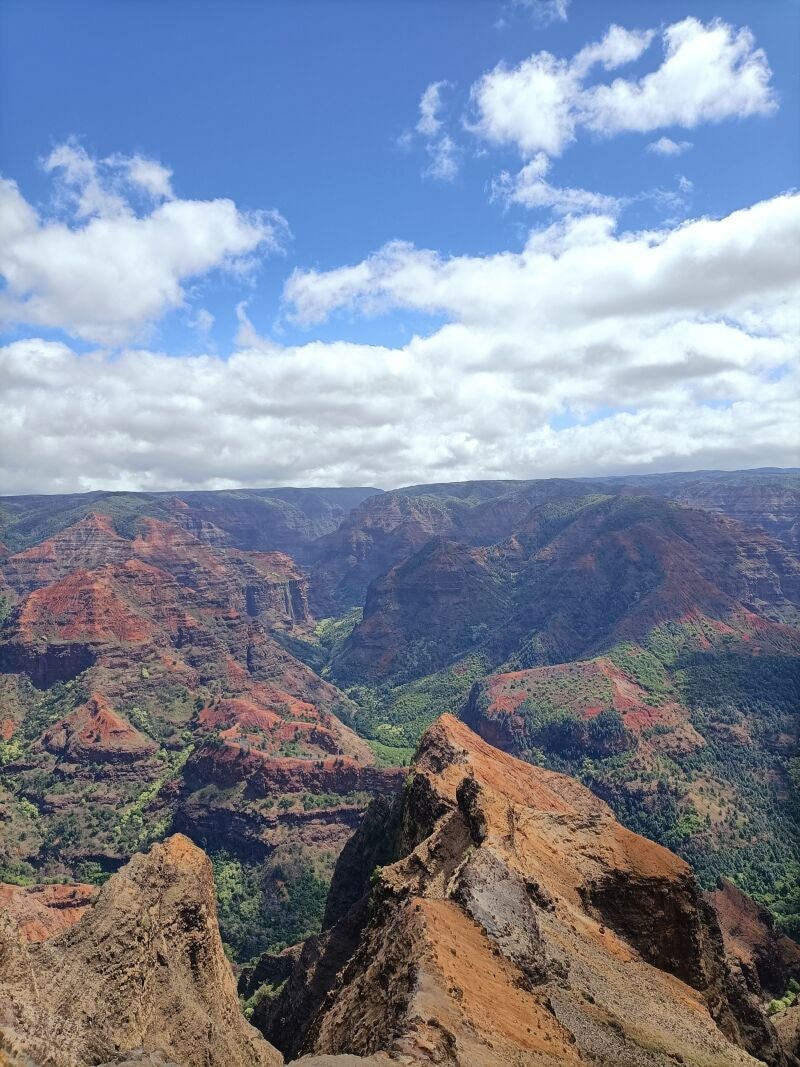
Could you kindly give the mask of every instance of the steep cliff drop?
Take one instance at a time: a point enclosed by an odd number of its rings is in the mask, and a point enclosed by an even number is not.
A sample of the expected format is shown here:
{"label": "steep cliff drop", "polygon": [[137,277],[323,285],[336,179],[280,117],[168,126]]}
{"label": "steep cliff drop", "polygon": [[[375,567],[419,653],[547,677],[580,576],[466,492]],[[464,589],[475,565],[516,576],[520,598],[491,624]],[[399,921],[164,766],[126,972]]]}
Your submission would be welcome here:
{"label": "steep cliff drop", "polygon": [[[741,988],[726,963],[721,930],[688,865],[665,849],[621,827],[604,803],[571,778],[524,764],[493,749],[447,714],[426,732],[400,803],[376,802],[340,860],[329,897],[326,932],[307,941],[279,998],[263,1006],[258,1022],[266,1034],[288,1056],[387,1053],[398,1062],[447,1064],[451,1067],[493,1067],[590,1063],[607,1067],[672,1067],[677,1063],[722,1067],[792,1063],[758,1003]],[[392,855],[380,859],[389,842]]]}
{"label": "steep cliff drop", "polygon": [[[340,857],[326,909],[325,931],[270,966],[256,968],[249,981],[287,981],[276,998],[262,997],[254,1018],[271,1043],[242,1017],[218,930],[209,860],[180,833],[135,858],[108,881],[93,904],[90,886],[7,889],[0,933],[0,1067],[280,1067],[284,1055],[296,1067],[386,1067],[432,1063],[449,1067],[550,1067],[591,1063],[597,1067],[756,1067],[796,1067],[794,1017],[781,1018],[781,1036],[765,1016],[760,995],[796,974],[798,947],[772,930],[767,916],[729,884],[705,898],[682,859],[619,825],[606,805],[570,777],[527,765],[493,749],[452,716],[444,716],[425,734],[403,793],[377,798]],[[70,917],[48,924],[47,911],[62,908]]]}
{"label": "steep cliff drop", "polygon": [[232,973],[224,954],[216,919],[211,866],[205,854],[180,834],[135,857],[105,884],[95,904],[66,933],[27,947],[8,917],[0,928],[0,1046],[10,1064],[70,1067],[107,1063],[135,1063],[147,1067],[172,1063],[185,1067],[279,1067],[283,1058],[241,1016]]}

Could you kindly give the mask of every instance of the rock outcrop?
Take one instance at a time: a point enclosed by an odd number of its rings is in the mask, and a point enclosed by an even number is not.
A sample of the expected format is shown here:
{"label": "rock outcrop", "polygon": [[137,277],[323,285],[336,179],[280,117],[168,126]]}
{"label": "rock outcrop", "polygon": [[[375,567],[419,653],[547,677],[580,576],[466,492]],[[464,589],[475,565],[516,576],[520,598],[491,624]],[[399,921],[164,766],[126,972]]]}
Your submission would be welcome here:
{"label": "rock outcrop", "polygon": [[783,996],[791,980],[800,981],[800,945],[777,929],[771,915],[762,907],[750,898],[728,879],[720,879],[718,886],[708,897],[716,912],[723,936],[726,954],[734,969],[741,974],[748,989],[754,994],[775,997]]}
{"label": "rock outcrop", "polygon": [[131,762],[154,755],[157,748],[153,741],[140,732],[113,710],[103,696],[95,693],[91,695],[86,704],[80,706],[68,716],[48,729],[42,736],[42,747],[73,762]]}
{"label": "rock outcrop", "polygon": [[[260,1020],[266,1034],[289,1055],[386,1054],[455,1067],[491,1067],[590,1063],[630,1067],[702,1063],[706,1067],[790,1063],[763,1012],[742,1022],[737,989],[725,962],[721,932],[687,864],[665,849],[621,827],[604,803],[571,778],[526,765],[491,748],[457,720],[445,715],[424,736],[399,810],[386,806],[365,820],[364,864],[358,867],[358,834],[342,859],[355,903],[337,918],[347,900],[332,910],[333,926],[307,942],[282,992]],[[393,862],[374,868],[375,819],[394,842]]]}
{"label": "rock outcrop", "polygon": [[91,906],[97,894],[96,886],[80,884],[65,885],[55,884],[36,885],[23,887],[0,882],[0,911],[19,932],[21,939],[27,943],[44,941],[65,931],[75,924]]}
{"label": "rock outcrop", "polygon": [[283,1058],[241,1017],[233,977],[222,947],[217,924],[210,861],[188,838],[177,835],[137,856],[105,884],[94,906],[67,932],[39,944],[25,945],[9,920],[2,926],[0,956],[0,1033],[7,1054],[52,1067],[72,1067],[113,1062],[172,1063],[182,1066],[278,1067]]}

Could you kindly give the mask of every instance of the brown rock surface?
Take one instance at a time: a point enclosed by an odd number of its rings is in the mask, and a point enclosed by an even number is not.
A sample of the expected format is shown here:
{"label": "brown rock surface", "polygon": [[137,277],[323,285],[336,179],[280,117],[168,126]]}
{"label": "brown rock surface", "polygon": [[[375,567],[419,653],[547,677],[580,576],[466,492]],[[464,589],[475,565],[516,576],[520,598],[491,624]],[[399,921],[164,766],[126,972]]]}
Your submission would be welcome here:
{"label": "brown rock surface", "polygon": [[784,995],[791,979],[800,980],[800,946],[777,929],[769,913],[727,879],[720,879],[717,889],[708,895],[718,917],[727,955],[733,966],[740,971],[749,989],[754,993],[780,997]]}
{"label": "brown rock surface", "polygon": [[233,977],[223,951],[216,920],[211,866],[205,854],[184,837],[176,835],[137,856],[105,884],[94,907],[66,933],[37,945],[23,945],[8,922],[3,926],[0,956],[0,1032],[7,1051],[53,1067],[77,1067],[108,1062],[138,1062],[121,1054],[143,1050],[143,1063],[174,1062],[181,1066],[278,1067],[282,1057],[241,1017]]}
{"label": "brown rock surface", "polygon": [[784,1048],[800,1060],[800,1003],[773,1016],[772,1021]]}
{"label": "brown rock surface", "polygon": [[736,987],[726,967],[719,928],[687,865],[671,852],[619,826],[607,806],[571,778],[529,766],[493,749],[451,716],[443,716],[423,737],[397,825],[396,861],[371,873],[372,852],[359,873],[348,850],[349,875],[365,893],[329,931],[307,943],[289,981],[265,1019],[265,1030],[289,1055],[386,1054],[455,1067],[489,1067],[593,1063],[616,1067],[684,1063],[732,1067],[758,1063],[742,1046],[743,1041],[766,1063],[788,1063],[763,1013],[740,1021]]}
{"label": "brown rock surface", "polygon": [[97,894],[97,887],[82,884],[66,885],[52,884],[21,887],[0,882],[0,911],[19,931],[21,939],[27,943],[43,941],[65,931],[75,924],[92,904]]}

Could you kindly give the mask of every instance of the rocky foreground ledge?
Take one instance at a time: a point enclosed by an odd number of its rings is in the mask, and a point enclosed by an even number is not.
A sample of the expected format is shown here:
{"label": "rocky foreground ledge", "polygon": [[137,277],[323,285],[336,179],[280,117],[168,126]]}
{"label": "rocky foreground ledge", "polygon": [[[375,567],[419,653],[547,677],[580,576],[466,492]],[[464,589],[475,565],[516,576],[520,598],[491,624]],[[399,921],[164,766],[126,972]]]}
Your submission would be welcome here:
{"label": "rocky foreground ledge", "polygon": [[697,886],[691,869],[671,852],[619,826],[608,807],[577,782],[497,752],[451,716],[444,716],[425,735],[405,788],[395,799],[378,798],[340,858],[328,903],[325,932],[305,943],[277,997],[264,990],[254,1017],[265,1037],[243,1018],[217,926],[210,864],[203,852],[179,834],[120,869],[66,931],[33,944],[9,912],[0,929],[0,1065],[55,1067],[137,1064],[143,1067],[278,1067],[286,1059],[308,1067],[389,1067],[393,1064],[441,1064],[450,1067],[547,1067],[558,1064],[590,1064],[608,1067],[744,1067],[761,1063],[782,1067],[797,1065],[792,1027],[783,1041],[763,1011],[755,967],[729,963],[716,911]]}

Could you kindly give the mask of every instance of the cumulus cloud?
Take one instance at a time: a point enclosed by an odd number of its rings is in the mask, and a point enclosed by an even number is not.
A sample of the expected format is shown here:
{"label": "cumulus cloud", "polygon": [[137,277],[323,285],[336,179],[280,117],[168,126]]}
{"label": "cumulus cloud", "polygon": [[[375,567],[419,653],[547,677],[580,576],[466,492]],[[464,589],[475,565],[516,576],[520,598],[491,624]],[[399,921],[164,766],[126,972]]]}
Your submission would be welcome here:
{"label": "cumulus cloud", "polygon": [[770,85],[771,72],[765,53],[756,47],[752,32],[746,27],[737,30],[718,19],[706,26],[696,18],[690,17],[665,28],[663,35],[665,58],[659,69],[637,80],[616,79],[613,83],[594,86],[584,91],[580,103],[585,123],[590,129],[606,134],[628,131],[645,132],[672,125],[690,128],[731,118],[770,113],[777,106]]}
{"label": "cumulus cloud", "polygon": [[[602,198],[583,190],[562,189],[531,176],[542,167],[542,153],[551,158],[560,157],[584,130],[606,138],[625,131],[644,133],[667,127],[695,128],[700,124],[771,113],[776,107],[768,61],[747,27],[738,29],[720,20],[705,24],[692,16],[666,27],[661,34],[663,57],[658,68],[637,79],[603,76],[642,58],[656,39],[656,31],[610,26],[601,40],[588,44],[567,60],[543,50],[512,66],[502,62],[471,85],[472,117],[464,126],[484,142],[518,150],[526,166],[513,180],[506,174],[499,179],[507,194],[505,200],[533,207],[550,207],[558,211],[595,211]],[[664,136],[648,145],[649,150],[661,155],[677,155],[691,147],[691,143]],[[441,134],[441,120],[436,117],[436,134]]]}
{"label": "cumulus cloud", "polygon": [[600,41],[586,46],[579,51],[570,63],[571,70],[580,78],[585,78],[597,64],[609,71],[639,59],[650,46],[656,33],[652,30],[641,31],[637,30],[630,31],[613,23]]}
{"label": "cumulus cloud", "polygon": [[666,136],[662,137],[646,146],[647,150],[652,153],[663,156],[675,156],[680,155],[689,150],[692,146],[692,142],[686,141],[681,141],[677,142]]}
{"label": "cumulus cloud", "polygon": [[339,307],[355,307],[369,312],[389,306],[452,314],[467,323],[496,313],[498,327],[511,316],[527,325],[545,329],[557,322],[619,312],[638,314],[647,311],[714,313],[749,294],[782,289],[798,282],[800,262],[796,249],[800,240],[800,195],[787,194],[736,212],[720,220],[700,219],[668,231],[616,234],[614,219],[598,216],[566,221],[532,233],[522,253],[505,252],[488,257],[461,256],[448,259],[402,242],[393,242],[360,264],[325,272],[295,272],[286,284],[285,297],[299,323],[319,322]]}
{"label": "cumulus cloud", "polygon": [[285,289],[287,307],[298,322],[314,324],[342,309],[367,314],[398,307],[433,313],[446,321],[398,348],[334,341],[282,346],[257,335],[241,306],[237,350],[225,358],[205,354],[183,360],[143,350],[78,355],[67,345],[39,339],[20,340],[3,349],[4,388],[0,403],[0,476],[5,491],[111,488],[225,487],[250,484],[396,484],[467,477],[572,475],[631,470],[797,463],[799,300],[800,196],[785,195],[717,220],[703,218],[660,232],[619,233],[611,217],[570,218],[531,234],[522,252],[449,258],[396,241],[360,263],[326,272],[294,272]]}
{"label": "cumulus cloud", "polygon": [[560,155],[575,136],[576,120],[573,103],[578,89],[578,79],[568,63],[546,52],[542,52],[528,58],[513,69],[501,63],[472,86],[471,98],[478,117],[471,130],[494,144],[514,144],[525,156],[542,150],[551,155]]}
{"label": "cumulus cloud", "polygon": [[770,85],[771,72],[764,52],[757,48],[750,29],[738,29],[718,20],[706,25],[691,17],[663,29],[664,60],[656,70],[637,80],[620,79],[586,86],[586,78],[597,65],[609,71],[636,60],[649,48],[655,31],[630,31],[612,24],[601,41],[584,47],[570,60],[560,59],[545,51],[532,55],[513,68],[501,63],[472,86],[471,94],[476,113],[473,130],[491,142],[514,145],[526,156],[541,150],[557,157],[574,140],[578,127],[609,135],[623,131],[646,132],[668,126],[694,127],[701,123],[772,112],[776,105]]}
{"label": "cumulus cloud", "polygon": [[25,200],[14,181],[0,178],[0,274],[6,285],[0,297],[0,315],[7,322],[21,322],[59,329],[90,342],[113,345],[128,342],[144,328],[184,302],[184,283],[214,269],[241,270],[257,255],[278,248],[289,230],[278,212],[244,213],[228,199],[207,201],[174,198],[168,168],[139,156],[94,160],[80,147],[70,142],[55,149],[43,164],[57,179],[51,216],[42,216]]}
{"label": "cumulus cloud", "polygon": [[171,184],[172,171],[156,161],[143,158],[137,155],[124,160],[130,181],[139,186],[155,198],[172,199],[173,195]]}

